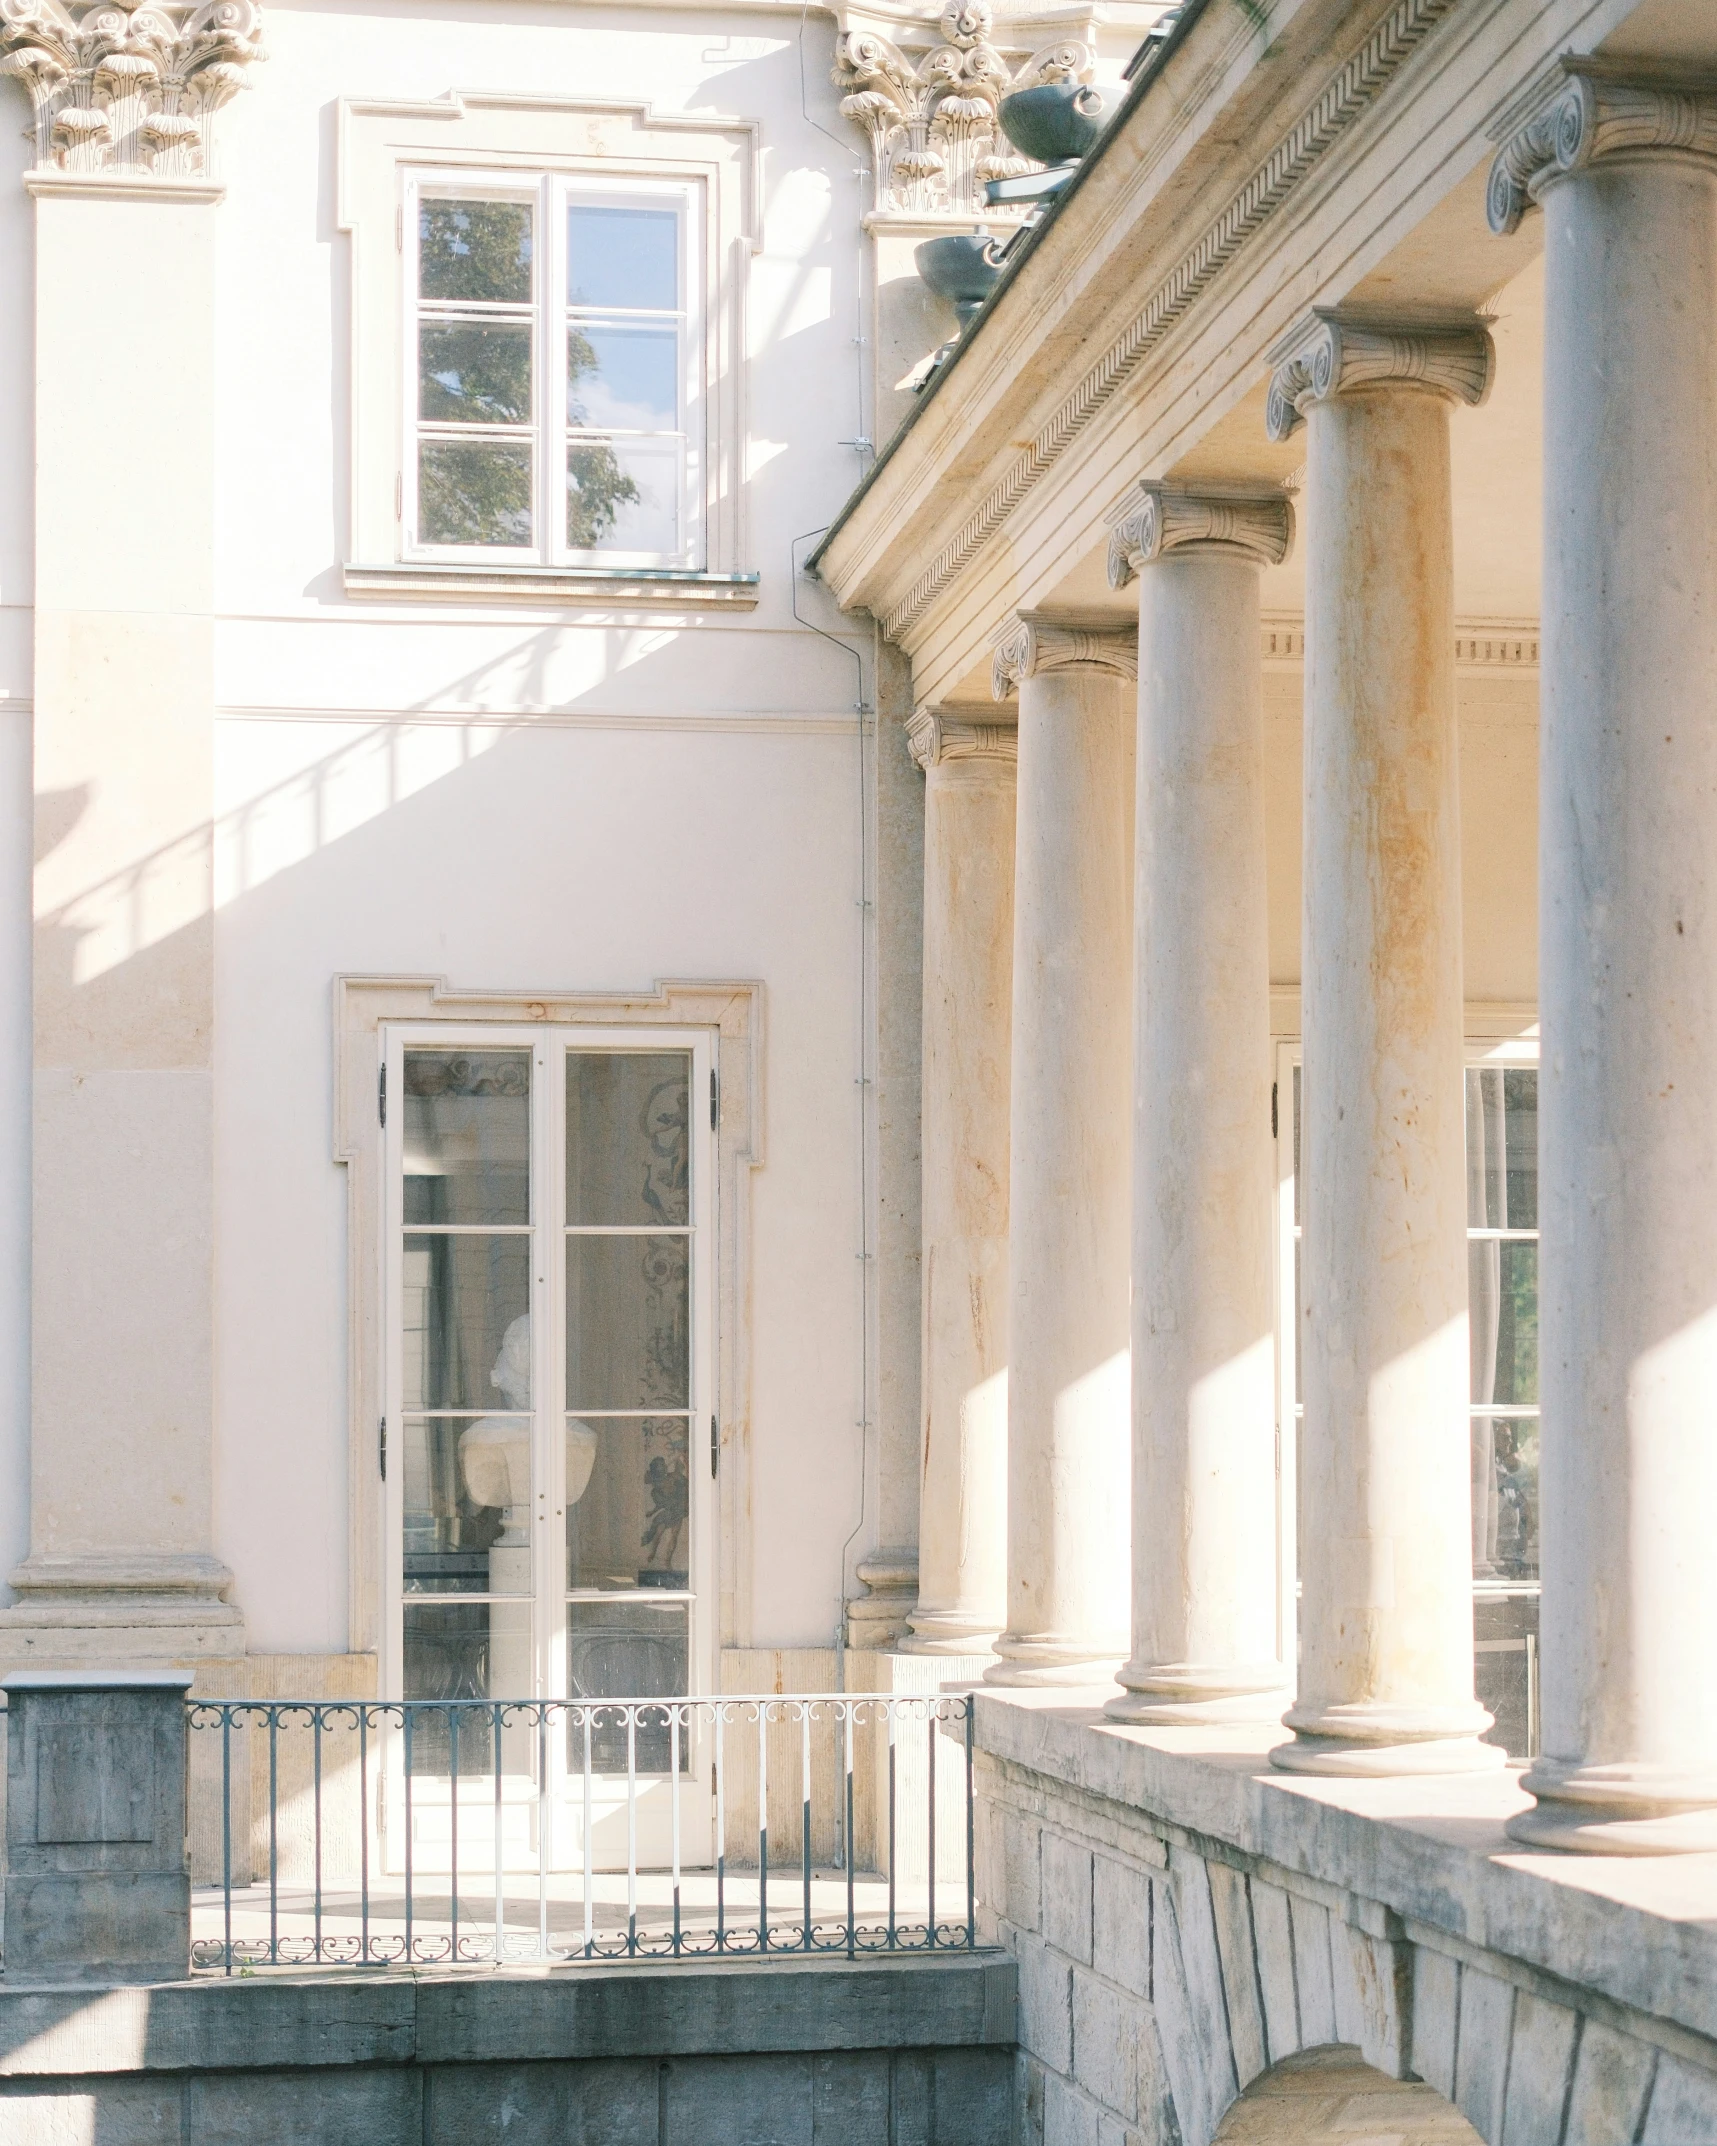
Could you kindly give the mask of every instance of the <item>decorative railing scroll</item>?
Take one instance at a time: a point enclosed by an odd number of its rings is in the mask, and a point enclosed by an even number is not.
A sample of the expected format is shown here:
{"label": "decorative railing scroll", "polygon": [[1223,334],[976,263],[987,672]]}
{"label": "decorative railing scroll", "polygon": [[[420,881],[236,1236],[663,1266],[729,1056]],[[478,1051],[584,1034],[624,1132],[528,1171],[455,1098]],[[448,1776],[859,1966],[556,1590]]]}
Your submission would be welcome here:
{"label": "decorative railing scroll", "polygon": [[939,17],[940,43],[917,60],[877,31],[850,29],[838,36],[834,82],[844,91],[841,112],[864,129],[870,140],[875,184],[873,207],[879,213],[910,217],[997,218],[984,197],[986,183],[1032,169],[1001,132],[997,110],[1004,94],[1043,83],[1090,80],[1095,57],[1089,45],[1072,38],[1039,50],[1016,70],[992,40],[994,10],[989,0],[953,1]]}
{"label": "decorative railing scroll", "polygon": [[249,63],[261,56],[261,14],[254,0],[142,0],[100,0],[81,9],[56,0],[0,0],[0,74],[18,77],[32,97],[37,171],[189,178],[207,172],[209,118],[244,86]]}

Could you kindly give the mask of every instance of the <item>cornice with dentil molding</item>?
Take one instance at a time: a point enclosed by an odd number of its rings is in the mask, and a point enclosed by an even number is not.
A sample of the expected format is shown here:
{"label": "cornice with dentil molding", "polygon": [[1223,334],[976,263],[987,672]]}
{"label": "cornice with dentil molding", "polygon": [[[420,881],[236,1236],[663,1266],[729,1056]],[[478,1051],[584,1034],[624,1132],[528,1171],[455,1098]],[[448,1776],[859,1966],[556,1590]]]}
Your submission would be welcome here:
{"label": "cornice with dentil molding", "polygon": [[1285,494],[1275,491],[1248,494],[1201,491],[1141,480],[1138,503],[1111,531],[1107,554],[1107,571],[1110,587],[1119,590],[1146,567],[1175,552],[1198,549],[1242,556],[1258,566],[1279,565],[1288,555],[1294,533],[1293,508]]}
{"label": "cornice with dentil molding", "polygon": [[1709,76],[1679,80],[1563,56],[1518,101],[1493,136],[1503,144],[1492,166],[1487,192],[1487,214],[1493,232],[1511,234],[1548,185],[1617,156],[1668,153],[1717,166],[1717,80]]}
{"label": "cornice with dentil molding", "polygon": [[1378,324],[1319,309],[1307,316],[1271,351],[1272,374],[1265,421],[1270,439],[1285,441],[1301,423],[1308,409],[1345,393],[1386,385],[1416,389],[1475,406],[1486,400],[1494,375],[1494,347],[1487,330],[1479,322]]}
{"label": "cornice with dentil molding", "polygon": [[986,205],[985,183],[1034,169],[1000,131],[998,108],[1002,97],[1017,89],[1058,81],[1088,82],[1094,65],[1094,50],[1084,38],[1064,36],[1033,51],[1019,66],[999,47],[993,0],[952,0],[933,18],[936,43],[918,57],[906,51],[904,29],[898,42],[856,10],[857,21],[843,20],[838,33],[833,80],[844,93],[840,111],[864,129],[869,139],[873,165],[873,214],[885,219],[948,216],[1007,222],[1015,216]]}
{"label": "cornice with dentil molding", "polygon": [[192,180],[207,172],[211,116],[244,86],[248,66],[262,55],[260,10],[253,0],[146,0],[100,0],[83,8],[56,0],[0,0],[0,71],[23,81],[34,108],[35,173],[120,182],[140,176],[161,181]]}
{"label": "cornice with dentil molding", "polygon": [[992,692],[995,701],[1005,700],[1024,682],[1034,677],[1066,669],[1089,668],[1137,680],[1137,638],[1132,632],[1050,622],[1020,613],[1010,620],[993,645]]}
{"label": "cornice with dentil molding", "polygon": [[970,760],[990,761],[1012,765],[1017,762],[1018,736],[1016,725],[975,721],[963,713],[952,713],[933,706],[916,710],[905,725],[906,739],[914,761],[925,772],[950,762]]}

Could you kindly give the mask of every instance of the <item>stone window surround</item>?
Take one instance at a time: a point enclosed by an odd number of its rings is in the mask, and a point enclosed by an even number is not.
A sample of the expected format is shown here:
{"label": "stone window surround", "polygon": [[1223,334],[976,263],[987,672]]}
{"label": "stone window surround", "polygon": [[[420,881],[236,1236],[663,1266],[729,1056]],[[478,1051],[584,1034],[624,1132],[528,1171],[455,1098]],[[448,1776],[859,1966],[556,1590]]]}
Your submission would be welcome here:
{"label": "stone window surround", "polygon": [[457,989],[435,976],[345,976],[334,982],[334,1157],[347,1171],[348,1539],[348,1650],[356,1654],[380,1649],[383,1613],[383,1505],[376,1447],[383,1408],[384,1272],[382,1233],[384,1152],[377,1095],[384,1024],[445,1025],[465,1033],[483,1026],[653,1029],[710,1030],[719,1101],[715,1191],[716,1399],[720,1432],[712,1638],[717,1648],[748,1645],[753,1547],[746,1518],[750,1510],[750,1176],[763,1162],[764,985],[756,981],[663,981],[635,993],[501,992]]}
{"label": "stone window surround", "polygon": [[[658,115],[647,104],[535,94],[451,91],[434,101],[341,99],[337,124],[338,226],[352,242],[351,489],[345,587],[348,596],[398,602],[572,604],[633,609],[751,609],[757,602],[758,574],[744,569],[745,269],[762,244],[759,122],[737,117]],[[401,513],[408,414],[400,397],[410,300],[401,274],[406,175],[444,180],[464,172],[533,181],[552,175],[679,182],[702,201],[700,311],[706,350],[703,505],[705,566],[693,569],[405,559]]]}

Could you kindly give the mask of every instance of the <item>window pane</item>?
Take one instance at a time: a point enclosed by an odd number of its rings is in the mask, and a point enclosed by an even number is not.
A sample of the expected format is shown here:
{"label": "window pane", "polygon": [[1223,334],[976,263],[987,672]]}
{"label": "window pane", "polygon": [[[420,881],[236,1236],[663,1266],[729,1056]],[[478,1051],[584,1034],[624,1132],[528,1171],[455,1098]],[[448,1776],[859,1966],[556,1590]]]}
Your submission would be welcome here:
{"label": "window pane", "polygon": [[404,1404],[407,1410],[442,1409],[479,1412],[491,1404],[516,1411],[530,1406],[530,1346],[529,1303],[531,1240],[530,1236],[440,1235],[408,1234],[405,1239],[403,1287]]}
{"label": "window pane", "polygon": [[1538,1523],[1539,1427],[1536,1418],[1474,1416],[1471,1434],[1474,1566],[1475,1578],[1535,1581],[1539,1575]]}
{"label": "window pane", "polygon": [[407,1418],[403,1437],[404,1587],[407,1594],[529,1594],[531,1583],[529,1534],[531,1416],[499,1414],[464,1418]]}
{"label": "window pane", "polygon": [[[522,1699],[532,1696],[534,1675],[532,1615],[529,1603],[429,1603],[408,1600],[403,1609],[404,1695],[408,1700]],[[492,1773],[494,1754],[493,1715],[485,1711],[448,1709],[414,1714],[411,1770],[414,1775],[447,1776],[451,1769],[455,1718],[458,1723],[458,1771],[461,1777]],[[503,1725],[503,1770],[528,1770],[535,1741],[534,1726]]]}
{"label": "window pane", "polygon": [[1532,1229],[1537,1227],[1537,1070],[1482,1067],[1467,1071],[1467,1133],[1468,1227]]}
{"label": "window pane", "polygon": [[529,1223],[530,1054],[526,1052],[407,1052],[404,1057],[404,1183],[406,1224],[508,1225]]}
{"label": "window pane", "polygon": [[530,325],[424,322],[419,329],[419,414],[425,420],[467,424],[529,424],[532,414]]}
{"label": "window pane", "polygon": [[681,1408],[689,1405],[689,1238],[682,1236],[569,1236],[566,1240],[566,1378],[568,1406],[580,1413],[630,1409]]}
{"label": "window pane", "polygon": [[678,442],[574,442],[568,446],[567,540],[570,547],[671,554],[679,550],[680,450]]}
{"label": "window pane", "polygon": [[567,1587],[629,1590],[653,1586],[685,1591],[689,1586],[689,1424],[684,1417],[645,1419],[567,1418]]}
{"label": "window pane", "polygon": [[566,1058],[566,1221],[573,1226],[682,1225],[689,1221],[689,1053],[570,1052]]}
{"label": "window pane", "polygon": [[677,431],[679,424],[679,336],[674,327],[585,323],[568,328],[568,424],[580,428],[626,431]]}
{"label": "window pane", "polygon": [[574,204],[568,211],[568,291],[571,304],[604,308],[674,310],[680,305],[678,265],[678,213],[674,210]]}
{"label": "window pane", "polygon": [[1483,1238],[1469,1241],[1469,1306],[1472,1379],[1471,1401],[1475,1405],[1534,1406],[1538,1402],[1537,1321],[1537,1243]]}
{"label": "window pane", "polygon": [[1538,1227],[1537,1202],[1537,1121],[1538,1069],[1508,1069],[1502,1074],[1506,1128],[1507,1194],[1507,1227],[1533,1229]]}
{"label": "window pane", "polygon": [[532,450],[527,443],[487,443],[425,440],[419,446],[419,536],[424,543],[518,547],[532,544]]}
{"label": "window pane", "polygon": [[529,303],[532,296],[532,209],[528,204],[427,198],[420,203],[420,294],[428,300]]}
{"label": "window pane", "polygon": [[[687,1605],[609,1604],[580,1602],[568,1604],[569,1696],[573,1699],[615,1697],[643,1698],[685,1695],[689,1670]],[[624,1774],[628,1768],[625,1715],[597,1713],[591,1725],[591,1760],[594,1773]],[[639,1773],[665,1773],[670,1765],[670,1734],[666,1717],[643,1712],[637,1720],[635,1763]],[[567,1757],[575,1797],[584,1762],[584,1724],[568,1722]],[[681,1771],[689,1765],[688,1736],[681,1726]]]}
{"label": "window pane", "polygon": [[1495,1725],[1486,1738],[1519,1759],[1537,1754],[1536,1656],[1540,1603],[1534,1594],[1479,1599],[1475,1604],[1475,1682],[1477,1698],[1495,1716]]}

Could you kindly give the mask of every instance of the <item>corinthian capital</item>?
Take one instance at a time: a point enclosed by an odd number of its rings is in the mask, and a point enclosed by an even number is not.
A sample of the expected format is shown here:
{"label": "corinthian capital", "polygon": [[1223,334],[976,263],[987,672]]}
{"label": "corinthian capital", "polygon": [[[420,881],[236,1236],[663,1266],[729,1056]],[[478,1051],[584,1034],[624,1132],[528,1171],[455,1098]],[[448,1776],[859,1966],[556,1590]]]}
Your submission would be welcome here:
{"label": "corinthian capital", "polygon": [[994,644],[991,689],[995,700],[1004,701],[1026,679],[1049,672],[1084,666],[1133,679],[1137,678],[1137,642],[1134,633],[1109,629],[1056,624],[1023,612],[1012,619]]}
{"label": "corinthian capital", "polygon": [[142,174],[155,179],[196,179],[207,171],[209,120],[245,83],[247,66],[261,54],[261,17],[254,0],[142,0],[104,0],[82,7],[57,0],[0,0],[0,73],[19,77],[33,98],[37,173],[119,177]]}
{"label": "corinthian capital", "polygon": [[1717,80],[1708,77],[1676,80],[1642,71],[1617,70],[1600,62],[1562,58],[1540,78],[1507,116],[1494,138],[1502,143],[1487,184],[1487,213],[1492,230],[1501,235],[1513,232],[1548,184],[1623,153],[1667,152],[1717,165]]}
{"label": "corinthian capital", "polygon": [[905,726],[909,748],[918,766],[925,771],[952,761],[974,759],[1014,764],[1017,760],[1017,728],[1011,724],[986,724],[937,708],[924,708],[915,712]]}
{"label": "corinthian capital", "polygon": [[1259,566],[1280,564],[1291,546],[1294,524],[1291,504],[1284,494],[1273,490],[1254,493],[1205,492],[1141,480],[1138,504],[1112,529],[1106,558],[1109,586],[1120,590],[1142,569],[1173,552],[1196,548],[1243,556]]}
{"label": "corinthian capital", "polygon": [[1293,433],[1310,407],[1346,393],[1386,384],[1416,388],[1471,405],[1480,404],[1488,394],[1494,371],[1494,347],[1486,329],[1476,321],[1391,327],[1351,320],[1337,313],[1317,309],[1298,325],[1272,352],[1273,373],[1267,403],[1266,423],[1270,439],[1281,442]]}

